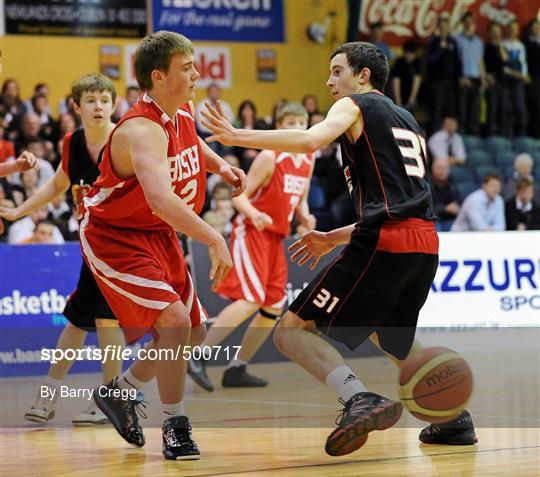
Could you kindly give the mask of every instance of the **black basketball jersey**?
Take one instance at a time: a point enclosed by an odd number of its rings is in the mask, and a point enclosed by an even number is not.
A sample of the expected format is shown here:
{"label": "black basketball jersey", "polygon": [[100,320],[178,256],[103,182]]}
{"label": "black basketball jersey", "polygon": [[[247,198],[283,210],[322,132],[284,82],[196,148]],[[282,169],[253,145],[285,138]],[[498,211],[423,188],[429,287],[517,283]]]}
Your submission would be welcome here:
{"label": "black basketball jersey", "polygon": [[376,91],[351,95],[350,98],[358,105],[364,124],[364,129],[359,139],[353,145],[344,134],[339,139],[341,147],[345,178],[361,224],[370,225],[397,218],[418,218],[428,220],[436,220],[427,174],[427,153],[426,142],[421,129],[414,117],[406,110],[395,105],[391,99]]}
{"label": "black basketball jersey", "polygon": [[86,142],[83,128],[76,131],[65,135],[63,140],[62,157],[61,166],[70,179],[70,194],[74,202],[77,204],[82,196],[88,192],[99,175],[99,159],[97,165],[92,159],[87,148]]}

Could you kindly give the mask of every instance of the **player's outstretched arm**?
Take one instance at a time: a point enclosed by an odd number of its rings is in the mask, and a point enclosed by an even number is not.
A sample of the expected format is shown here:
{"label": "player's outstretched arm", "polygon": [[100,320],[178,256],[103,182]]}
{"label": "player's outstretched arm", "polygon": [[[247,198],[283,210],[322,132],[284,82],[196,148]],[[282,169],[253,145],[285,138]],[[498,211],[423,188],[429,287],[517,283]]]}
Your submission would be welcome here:
{"label": "player's outstretched arm", "polygon": [[235,197],[243,193],[246,187],[246,174],[239,168],[230,165],[210,148],[206,142],[199,138],[200,143],[203,154],[206,161],[207,170],[212,173],[216,173],[222,177],[223,181],[233,187],[232,196]]}
{"label": "player's outstretched arm", "polygon": [[115,135],[119,135],[119,144],[126,140],[130,153],[133,169],[142,188],[149,206],[155,214],[175,229],[196,240],[208,246],[211,263],[210,278],[213,282],[214,290],[232,267],[232,261],[224,238],[213,228],[193,212],[187,204],[171,190],[171,180],[167,154],[167,139],[161,127],[152,121],[138,118],[126,122],[117,131]]}
{"label": "player's outstretched arm", "polygon": [[252,205],[248,198],[254,194],[258,188],[266,185],[273,174],[275,167],[275,154],[271,151],[264,150],[260,152],[252,163],[247,176],[247,184],[245,193],[233,199],[233,205],[238,211],[249,219],[258,230],[262,230],[273,223],[272,218],[267,214],[260,211]]}
{"label": "player's outstretched arm", "polygon": [[56,174],[45,183],[33,194],[29,198],[16,208],[9,208],[0,206],[0,217],[10,221],[15,221],[44,206],[51,202],[57,197],[68,190],[70,183],[70,179],[59,164]]}
{"label": "player's outstretched arm", "polygon": [[228,146],[234,145],[249,148],[276,150],[296,152],[312,153],[330,143],[351,128],[357,121],[361,121],[358,107],[349,97],[341,99],[334,104],[323,121],[307,130],[277,130],[269,131],[236,129],[231,125],[218,102],[217,109],[206,102],[206,110],[201,113],[206,118],[202,122],[213,134],[206,141],[217,141]]}
{"label": "player's outstretched arm", "polygon": [[0,164],[0,177],[4,177],[13,173],[22,172],[33,168],[35,169],[39,169],[39,165],[35,156],[31,153],[27,151],[23,151],[23,152],[15,161],[6,163]]}

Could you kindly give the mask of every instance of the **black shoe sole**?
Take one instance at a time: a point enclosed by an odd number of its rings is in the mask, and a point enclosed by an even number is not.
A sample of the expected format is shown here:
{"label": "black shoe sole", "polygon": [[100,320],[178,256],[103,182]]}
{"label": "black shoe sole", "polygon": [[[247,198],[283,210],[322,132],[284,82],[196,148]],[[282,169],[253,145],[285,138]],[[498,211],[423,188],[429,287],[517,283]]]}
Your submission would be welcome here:
{"label": "black shoe sole", "polygon": [[421,442],[425,444],[436,445],[456,445],[454,446],[472,445],[476,444],[478,441],[473,429],[462,433],[453,435],[437,436],[437,438],[422,440],[422,438],[419,438]]}
{"label": "black shoe sole", "polygon": [[97,406],[105,415],[121,437],[128,443],[133,446],[139,448],[144,446],[145,442],[144,435],[142,443],[132,441],[129,437],[125,435],[122,428],[120,424],[117,420],[114,414],[108,412],[108,408],[105,401],[99,394],[96,389],[94,392],[94,400]]}
{"label": "black shoe sole", "polygon": [[268,382],[267,382],[263,384],[259,384],[239,383],[223,383],[222,381],[222,387],[227,388],[260,388],[268,386]]}
{"label": "black shoe sole", "polygon": [[395,425],[401,417],[403,410],[402,402],[396,401],[388,401],[379,406],[373,408],[369,415],[359,417],[359,419],[345,427],[334,430],[327,439],[325,450],[330,456],[341,456],[346,455],[357,450],[365,444],[369,433],[375,430],[385,430]]}
{"label": "black shoe sole", "polygon": [[200,454],[183,455],[177,456],[164,450],[162,452],[165,459],[170,460],[182,461],[193,460],[200,460],[201,457]]}

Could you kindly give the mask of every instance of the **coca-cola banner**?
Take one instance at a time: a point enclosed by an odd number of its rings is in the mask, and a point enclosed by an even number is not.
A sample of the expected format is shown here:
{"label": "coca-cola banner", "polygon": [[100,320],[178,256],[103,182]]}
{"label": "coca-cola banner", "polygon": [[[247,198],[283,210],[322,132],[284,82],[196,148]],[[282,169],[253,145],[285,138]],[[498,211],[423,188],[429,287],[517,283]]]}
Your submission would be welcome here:
{"label": "coca-cola banner", "polygon": [[423,41],[434,34],[439,17],[444,14],[448,16],[452,27],[456,27],[464,13],[468,11],[473,13],[477,21],[477,33],[484,38],[487,25],[493,20],[505,26],[516,18],[523,28],[530,20],[538,16],[540,4],[537,0],[363,0],[360,15],[359,30],[363,37],[368,34],[370,25],[374,23],[381,23],[385,34],[383,40],[391,46],[398,46],[408,39],[415,39]]}

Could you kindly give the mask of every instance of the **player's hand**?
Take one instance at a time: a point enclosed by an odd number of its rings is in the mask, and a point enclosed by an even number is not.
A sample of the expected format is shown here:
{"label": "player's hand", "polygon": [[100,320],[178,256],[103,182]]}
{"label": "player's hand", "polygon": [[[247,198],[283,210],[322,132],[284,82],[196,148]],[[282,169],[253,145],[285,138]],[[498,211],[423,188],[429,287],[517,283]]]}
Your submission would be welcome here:
{"label": "player's hand", "polygon": [[4,225],[1,219],[0,220],[0,235],[2,235],[4,231]]}
{"label": "player's hand", "polygon": [[217,141],[226,146],[233,146],[236,130],[231,124],[224,112],[221,105],[221,102],[218,100],[216,109],[210,103],[206,102],[205,105],[207,109],[202,111],[202,115],[207,119],[200,122],[213,133],[210,137],[206,138],[206,142],[212,142]]}
{"label": "player's hand", "polygon": [[16,167],[19,172],[23,172],[33,168],[37,170],[39,168],[39,164],[35,156],[31,153],[27,151],[23,151],[21,155],[16,159]]}
{"label": "player's hand", "polygon": [[231,257],[224,238],[220,234],[215,242],[208,246],[208,250],[211,266],[209,278],[212,282],[212,290],[216,291],[222,281],[233,266]]}
{"label": "player's hand", "polygon": [[311,230],[313,231],[308,232],[300,239],[291,245],[288,250],[293,253],[291,256],[291,260],[297,263],[298,266],[302,266],[312,260],[312,263],[308,266],[312,270],[316,267],[321,257],[332,251],[335,247],[333,243],[329,240],[327,233]]}
{"label": "player's hand", "polygon": [[258,212],[254,214],[250,217],[251,223],[255,226],[257,230],[261,231],[265,229],[267,227],[273,224],[273,219],[267,214],[263,212],[259,211],[256,211]]}
{"label": "player's hand", "polygon": [[18,208],[8,207],[4,206],[0,206],[0,217],[12,222],[18,220],[21,216],[19,212]]}
{"label": "player's hand", "polygon": [[246,175],[243,170],[233,166],[228,165],[224,165],[220,167],[219,174],[225,182],[233,187],[232,196],[233,198],[243,193],[245,189],[247,184],[247,180]]}

